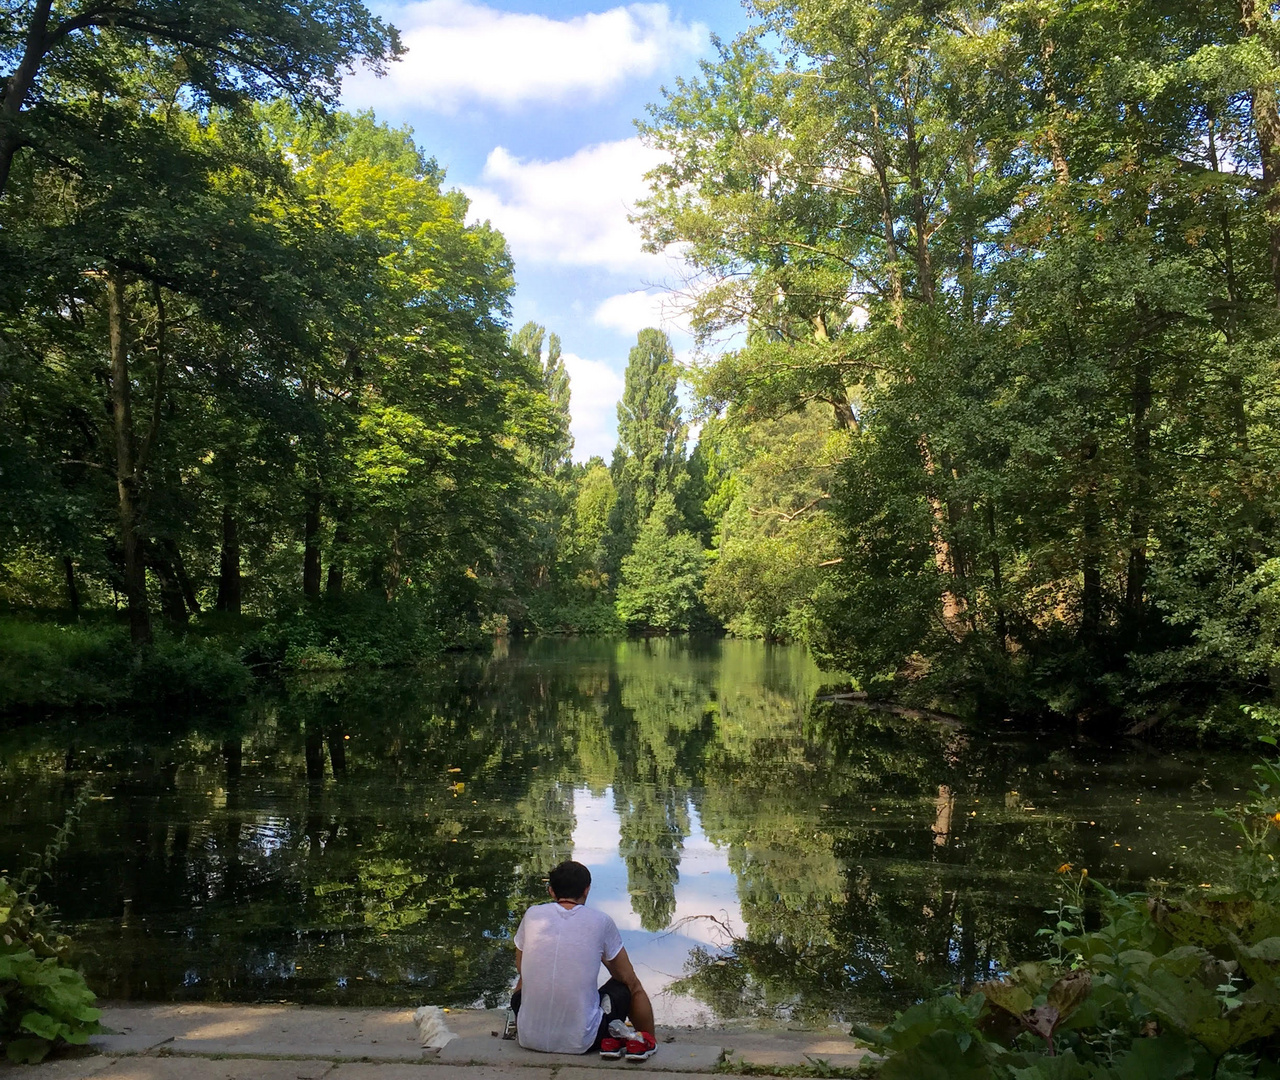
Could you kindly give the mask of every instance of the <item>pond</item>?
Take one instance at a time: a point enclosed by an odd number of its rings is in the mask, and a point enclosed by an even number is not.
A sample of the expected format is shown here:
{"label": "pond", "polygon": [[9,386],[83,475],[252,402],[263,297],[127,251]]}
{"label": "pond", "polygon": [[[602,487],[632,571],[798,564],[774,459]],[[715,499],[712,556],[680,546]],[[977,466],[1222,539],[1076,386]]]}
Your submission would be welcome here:
{"label": "pond", "polygon": [[42,893],[84,947],[86,972],[100,996],[116,999],[463,1005],[504,1003],[514,976],[511,937],[525,907],[545,898],[544,873],[567,856],[590,865],[595,879],[589,902],[613,915],[664,1024],[771,1016],[795,1021],[880,1017],[942,983],[986,977],[1009,959],[1039,954],[1060,865],[1068,863],[1122,891],[1154,880],[1192,884],[1234,843],[1213,808],[1241,800],[1249,759],[1217,752],[1160,753],[1138,744],[1102,745],[1067,737],[982,734],[821,700],[825,678],[801,649],[732,640],[500,642],[491,656],[454,656],[413,671],[332,674],[299,681],[229,717],[153,721],[88,715],[0,733],[0,871],[18,872],[79,800],[79,822]]}

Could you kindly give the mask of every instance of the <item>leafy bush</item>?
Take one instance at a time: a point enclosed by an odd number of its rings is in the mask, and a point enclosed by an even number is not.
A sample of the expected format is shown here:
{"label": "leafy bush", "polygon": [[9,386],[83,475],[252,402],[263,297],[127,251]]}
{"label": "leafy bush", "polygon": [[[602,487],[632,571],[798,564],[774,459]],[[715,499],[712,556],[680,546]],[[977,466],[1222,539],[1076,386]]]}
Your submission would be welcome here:
{"label": "leafy bush", "polygon": [[100,1029],[94,995],[79,972],[68,965],[69,939],[49,929],[29,895],[20,894],[5,878],[0,878],[0,1038],[11,1061],[33,1063],[42,1060],[57,1043],[83,1044]]}
{"label": "leafy bush", "polygon": [[440,654],[444,649],[476,644],[477,624],[466,611],[446,610],[430,597],[408,597],[391,602],[376,594],[355,594],[321,598],[278,613],[247,643],[243,655],[246,663],[292,670],[328,670],[357,666],[381,667],[410,664]]}
{"label": "leafy bush", "polygon": [[113,625],[92,624],[71,626],[13,618],[0,619],[0,711],[123,705],[161,706],[232,701],[242,698],[252,685],[252,675],[225,644],[193,635],[177,636],[158,631],[153,644],[139,652],[130,643],[126,629]]}
{"label": "leafy bush", "polygon": [[64,707],[92,703],[113,703],[125,693],[125,686],[118,672],[122,659],[130,652],[127,634],[123,629],[114,627],[78,627],[10,618],[0,619],[0,708]]}
{"label": "leafy bush", "polygon": [[[1051,915],[1055,924],[1045,932],[1056,954],[1047,961],[1017,965],[1006,977],[982,984],[969,996],[949,995],[928,1000],[905,1011],[882,1031],[858,1026],[854,1037],[887,1056],[875,1068],[884,1080],[1161,1080],[1280,1077],[1280,876],[1274,856],[1280,845],[1280,762],[1258,766],[1259,781],[1253,801],[1236,815],[1244,841],[1232,889],[1171,900],[1139,894],[1120,896],[1080,875]],[[1083,930],[1083,891],[1088,886],[1101,894],[1103,923],[1096,931]]]}
{"label": "leafy bush", "polygon": [[613,605],[604,596],[574,595],[568,590],[562,591],[542,590],[527,601],[527,616],[532,629],[539,634],[573,634],[597,636],[616,636],[622,634],[625,629]]}
{"label": "leafy bush", "polygon": [[707,557],[700,540],[680,527],[681,521],[672,496],[667,493],[659,497],[630,554],[623,558],[616,602],[617,615],[629,628],[680,631],[700,628],[709,622],[702,600],[703,583],[706,575]]}
{"label": "leafy bush", "polygon": [[48,910],[35,900],[35,884],[48,870],[65,847],[87,792],[83,793],[56,834],[53,841],[15,883],[0,876],[0,1041],[11,1061],[30,1063],[41,1061],[57,1043],[83,1044],[99,1030],[100,1011],[94,1007],[95,997],[78,970],[71,967],[71,941],[50,923]]}

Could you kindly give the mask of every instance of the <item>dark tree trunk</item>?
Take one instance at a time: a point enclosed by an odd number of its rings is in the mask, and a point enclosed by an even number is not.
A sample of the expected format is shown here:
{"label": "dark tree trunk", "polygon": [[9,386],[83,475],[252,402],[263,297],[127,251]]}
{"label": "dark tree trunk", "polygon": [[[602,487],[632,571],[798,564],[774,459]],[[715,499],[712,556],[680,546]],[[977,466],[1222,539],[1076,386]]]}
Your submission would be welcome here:
{"label": "dark tree trunk", "polygon": [[305,596],[310,598],[319,597],[321,590],[321,553],[320,546],[321,508],[321,499],[318,491],[308,495],[304,529],[304,548],[303,591]]}
{"label": "dark tree trunk", "polygon": [[306,770],[308,781],[317,782],[322,780],[324,775],[324,751],[323,734],[317,724],[308,723],[305,733],[305,752]]}
{"label": "dark tree trunk", "polygon": [[189,612],[194,615],[200,614],[201,608],[194,586],[186,569],[184,560],[179,546],[173,539],[167,539],[165,543],[165,550],[175,578]]}
{"label": "dark tree trunk", "polygon": [[241,611],[242,598],[240,545],[238,537],[238,524],[230,505],[224,504],[222,512],[222,541],[220,553],[219,580],[217,597],[215,602],[216,610],[239,615]]}
{"label": "dark tree trunk", "polygon": [[[1275,303],[1280,308],[1280,107],[1275,86],[1270,83],[1253,88],[1249,97],[1262,174],[1260,192],[1263,196],[1268,222],[1268,249]],[[1260,14],[1256,0],[1240,0],[1241,19],[1246,35],[1267,46],[1269,39],[1271,17],[1265,4]]]}
{"label": "dark tree trunk", "polygon": [[997,544],[997,534],[993,502],[988,501],[986,508],[986,515],[992,577],[992,587],[995,600],[996,622],[996,635],[1002,652],[1008,649],[1008,629],[1007,616],[1004,603],[1002,565]]}
{"label": "dark tree trunk", "polygon": [[72,616],[78,619],[80,612],[81,600],[76,580],[73,559],[69,555],[63,557],[63,563],[68,603]]}
{"label": "dark tree trunk", "polygon": [[345,550],[350,538],[346,523],[346,508],[340,511],[334,537],[334,545],[327,574],[326,589],[327,593],[335,596],[341,594],[344,586],[345,570]]}
{"label": "dark tree trunk", "polygon": [[239,780],[242,774],[243,754],[242,738],[224,740],[222,750],[225,765],[226,777],[229,784]]}
{"label": "dark tree trunk", "polygon": [[178,625],[186,625],[188,613],[185,600],[172,564],[163,552],[162,545],[154,544],[151,548],[149,562],[159,583],[161,610],[166,619]]}
{"label": "dark tree trunk", "polygon": [[1081,557],[1082,579],[1082,598],[1080,636],[1087,643],[1091,645],[1096,641],[1101,623],[1102,601],[1102,581],[1100,563],[1100,542],[1101,524],[1097,502],[1096,482],[1090,481],[1082,510],[1082,548]]}
{"label": "dark tree trunk", "polygon": [[327,739],[331,767],[335,778],[344,776],[346,768],[345,741],[341,725],[335,725],[329,732]]}
{"label": "dark tree trunk", "polygon": [[1135,620],[1141,617],[1147,572],[1147,554],[1149,523],[1151,433],[1149,419],[1152,396],[1150,356],[1144,352],[1139,357],[1135,371],[1132,398],[1132,450],[1137,489],[1134,493],[1134,508],[1131,518],[1130,550],[1127,573],[1125,606],[1127,615]]}
{"label": "dark tree trunk", "polygon": [[111,395],[115,448],[119,519],[124,560],[124,586],[132,640],[135,645],[148,644],[152,637],[146,591],[144,554],[138,530],[138,479],[135,469],[135,442],[131,408],[131,392],[128,362],[128,327],[123,278],[119,271],[111,270],[106,276],[111,364]]}

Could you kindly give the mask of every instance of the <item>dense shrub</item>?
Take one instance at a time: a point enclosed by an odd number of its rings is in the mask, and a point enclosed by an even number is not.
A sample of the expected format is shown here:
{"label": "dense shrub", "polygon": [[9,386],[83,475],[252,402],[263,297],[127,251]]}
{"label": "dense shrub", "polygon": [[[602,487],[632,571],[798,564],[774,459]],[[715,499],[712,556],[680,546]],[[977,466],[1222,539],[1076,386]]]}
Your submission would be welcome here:
{"label": "dense shrub", "polygon": [[618,616],[614,605],[601,595],[577,595],[562,591],[543,590],[532,597],[527,603],[527,616],[530,628],[536,633],[549,635],[568,634],[599,636],[617,636],[625,632],[625,628]]}
{"label": "dense shrub", "polygon": [[243,699],[252,684],[252,676],[234,653],[235,643],[192,634],[177,636],[160,630],[152,644],[140,651],[131,646],[126,629],[112,624],[65,625],[14,618],[0,618],[0,712],[93,706],[143,705],[150,706],[194,705]]}
{"label": "dense shrub", "polygon": [[354,594],[317,599],[278,613],[245,645],[244,660],[252,666],[265,665],[290,670],[327,670],[355,666],[379,667],[409,664],[438,655],[447,648],[470,647],[479,644],[477,624],[466,612],[444,610],[434,598],[410,597],[389,602],[377,594]]}
{"label": "dense shrub", "polygon": [[130,653],[127,632],[121,628],[68,626],[2,617],[0,621],[0,709],[71,706],[93,703],[112,703],[123,695],[126,687],[119,670],[123,659]]}

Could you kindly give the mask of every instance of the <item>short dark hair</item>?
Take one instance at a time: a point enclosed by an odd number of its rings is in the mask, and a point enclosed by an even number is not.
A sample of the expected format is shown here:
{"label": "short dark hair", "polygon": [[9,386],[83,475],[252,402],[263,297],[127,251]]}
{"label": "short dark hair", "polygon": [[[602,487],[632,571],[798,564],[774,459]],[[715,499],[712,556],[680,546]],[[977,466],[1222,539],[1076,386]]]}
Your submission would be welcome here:
{"label": "short dark hair", "polygon": [[551,870],[547,880],[554,896],[558,899],[576,899],[584,895],[591,884],[591,873],[585,865],[571,860],[566,860]]}

